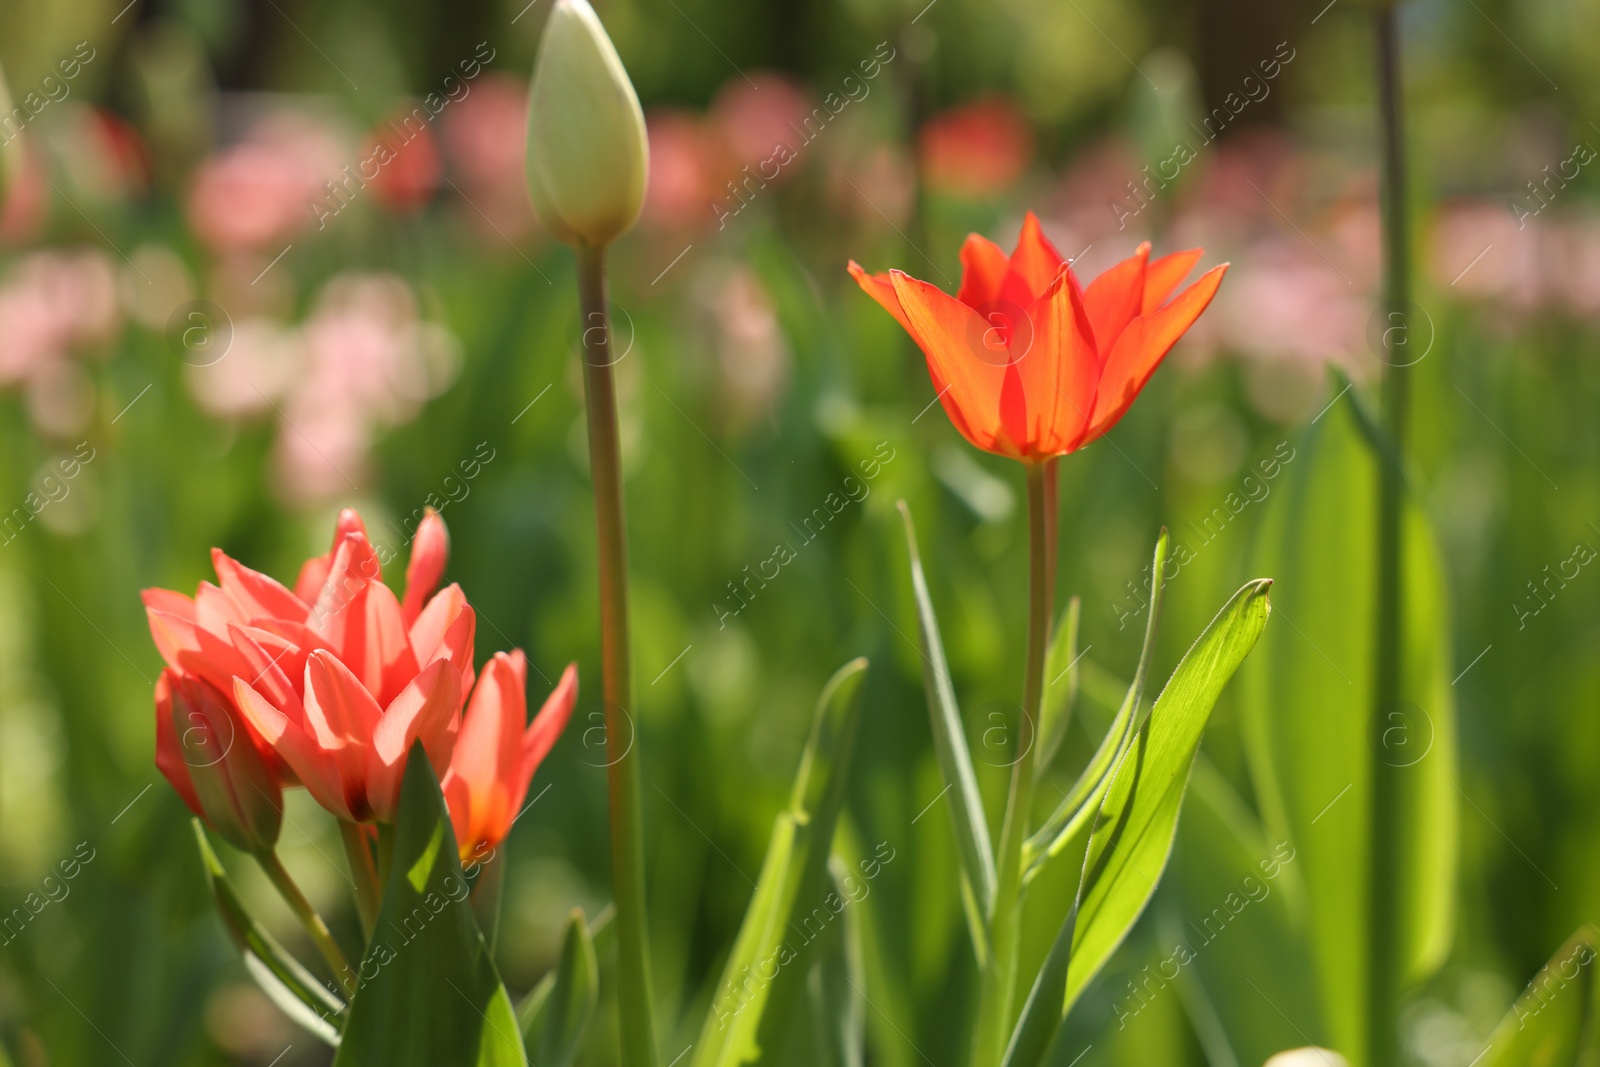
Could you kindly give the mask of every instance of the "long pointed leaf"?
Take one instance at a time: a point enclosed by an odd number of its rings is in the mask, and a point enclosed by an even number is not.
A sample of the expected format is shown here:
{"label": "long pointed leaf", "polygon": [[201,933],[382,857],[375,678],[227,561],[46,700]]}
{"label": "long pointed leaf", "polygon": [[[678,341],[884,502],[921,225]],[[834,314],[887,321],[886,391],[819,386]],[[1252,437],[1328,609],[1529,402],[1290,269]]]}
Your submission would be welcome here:
{"label": "long pointed leaf", "polygon": [[496,971],[474,917],[450,819],[435,774],[419,742],[408,753],[382,906],[367,954],[360,965],[359,982],[334,1067],[434,1067],[441,1064],[466,1067],[527,1067],[527,1060],[510,999]]}
{"label": "long pointed leaf", "polygon": [[923,674],[936,754],[950,797],[950,811],[962,865],[963,886],[976,906],[968,908],[969,926],[979,960],[987,956],[987,934],[984,923],[992,905],[997,874],[982,802],[931,599],[916,544],[915,529],[908,505],[902,499],[898,504],[904,523],[923,654]]}
{"label": "long pointed leaf", "polygon": [[522,1026],[531,1061],[539,1067],[568,1067],[576,1057],[598,1001],[598,965],[594,946],[581,910],[574,910],[566,925],[560,958],[544,994]]}
{"label": "long pointed leaf", "polygon": [[255,921],[244,906],[211,845],[204,827],[198,818],[193,823],[198,847],[209,884],[225,927],[243,957],[248,971],[275,1004],[299,1025],[327,1044],[337,1046],[344,1021],[345,1004],[324,986]]}
{"label": "long pointed leaf", "polygon": [[1593,927],[1585,926],[1577,931],[1534,978],[1492,1034],[1488,1047],[1474,1063],[1476,1067],[1574,1067],[1579,1061],[1585,1031],[1592,1025],[1597,935]]}
{"label": "long pointed leaf", "polygon": [[860,690],[868,662],[859,658],[840,669],[824,688],[794,786],[789,808],[777,816],[758,883],[695,1048],[693,1067],[738,1067],[780,1048],[795,1005],[817,953],[813,944],[837,918],[844,905],[829,888],[827,863],[837,820],[844,803],[846,779],[860,710]]}
{"label": "long pointed leaf", "polygon": [[1271,579],[1258,579],[1244,585],[1211,622],[1179,664],[1114,771],[1088,845],[1063,1016],[1126,935],[1149,900],[1168,860],[1192,763],[1211,712],[1220,693],[1261,634],[1271,610],[1267,596]]}

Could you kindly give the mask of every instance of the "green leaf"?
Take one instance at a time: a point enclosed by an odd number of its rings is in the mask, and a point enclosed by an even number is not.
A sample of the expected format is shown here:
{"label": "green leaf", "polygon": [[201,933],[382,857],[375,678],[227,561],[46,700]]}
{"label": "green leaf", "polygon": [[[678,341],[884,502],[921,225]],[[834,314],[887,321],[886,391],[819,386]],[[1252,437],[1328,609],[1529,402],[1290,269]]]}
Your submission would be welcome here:
{"label": "green leaf", "polygon": [[329,1045],[338,1046],[346,1006],[290,954],[249,914],[210,843],[202,822],[197,817],[193,822],[197,844],[208,881],[224,926],[243,957],[247,970],[275,1004],[300,1026]]}
{"label": "green leaf", "polygon": [[909,508],[903,500],[897,502],[904,521],[923,655],[924,683],[937,759],[950,797],[950,811],[961,860],[964,891],[971,903],[967,910],[974,948],[980,961],[987,957],[986,917],[991,911],[997,872],[983,807],[931,600],[916,544],[915,530]]}
{"label": "green leaf", "polygon": [[1078,640],[1082,600],[1074,595],[1070,600],[1057,623],[1047,655],[1046,668],[1046,685],[1039,729],[1040,746],[1036,754],[1036,766],[1042,769],[1050,765],[1067,733],[1080,684]]}
{"label": "green leaf", "polygon": [[1075,929],[1080,901],[1075,899],[1034,982],[1005,1052],[1003,1067],[1034,1067],[1042,1063],[1052,1041],[1064,1018],[1061,1008],[1066,992]]}
{"label": "green leaf", "polygon": [[1391,896],[1406,980],[1417,983],[1440,965],[1453,937],[1458,819],[1455,716],[1451,686],[1449,617],[1443,569],[1425,519],[1411,500],[1401,515],[1404,561],[1402,678],[1404,706],[1392,710],[1384,746],[1373,745],[1373,622],[1376,611],[1376,494],[1381,460],[1363,438],[1362,418],[1346,396],[1293,443],[1277,449],[1283,468],[1250,567],[1278,578],[1273,605],[1287,625],[1274,628],[1240,678],[1240,718],[1252,782],[1267,835],[1298,848],[1297,873],[1305,888],[1311,961],[1327,1044],[1346,1051],[1368,1046],[1372,779],[1378,758],[1402,767],[1393,818],[1401,837],[1399,881]]}
{"label": "green leaf", "polygon": [[[821,1054],[817,1067],[864,1067],[865,983],[861,935],[856,909],[847,907],[841,915],[841,921],[831,925],[819,945],[820,955],[810,977],[810,992],[817,1034],[816,1041]],[[836,852],[830,859],[829,870],[835,893],[843,900],[851,896],[847,888],[850,871]]]}
{"label": "green leaf", "polygon": [[1271,579],[1258,579],[1245,584],[1222,609],[1183,658],[1115,768],[1088,842],[1063,1016],[1126,935],[1151,897],[1169,856],[1191,768],[1207,721],[1220,693],[1261,634],[1271,610],[1267,595]]}
{"label": "green leaf", "polygon": [[780,1049],[794,1007],[818,952],[814,943],[833,924],[844,905],[830,889],[827,864],[835,827],[844,802],[846,780],[860,709],[860,689],[868,663],[859,658],[841,668],[824,688],[793,789],[789,808],[777,816],[759,880],[694,1050],[693,1067],[737,1067]]}
{"label": "green leaf", "polygon": [[540,982],[543,992],[522,1024],[525,1041],[533,1063],[541,1067],[568,1067],[576,1057],[598,1001],[598,966],[594,945],[580,909],[571,913],[565,929],[561,954],[556,968],[548,975],[549,983]]}
{"label": "green leaf", "polygon": [[528,1067],[516,1017],[474,918],[454,832],[433,770],[419,742],[409,753],[393,837],[393,852],[378,921],[358,975],[359,983],[334,1067],[440,1067]]}
{"label": "green leaf", "polygon": [[[515,1007],[519,1026],[525,1038],[525,1044],[531,1044],[528,1038],[541,1018],[559,975],[559,965],[547,972]],[[611,923],[615,915],[614,904],[607,904],[586,927],[597,961],[611,950],[611,941],[614,933]]]}
{"label": "green leaf", "polygon": [[1135,676],[1101,744],[1078,779],[1043,825],[1026,841],[1024,882],[1031,882],[1047,862],[1059,854],[1098,810],[1103,790],[1108,784],[1110,771],[1121,758],[1133,736],[1134,722],[1147,682],[1164,595],[1165,569],[1170,543],[1168,531],[1162,527],[1153,555],[1149,610],[1145,634]]}
{"label": "green leaf", "polygon": [[1534,978],[1492,1034],[1487,1048],[1474,1063],[1475,1067],[1575,1067],[1583,1050],[1583,1039],[1594,1011],[1596,931],[1587,925],[1576,932]]}

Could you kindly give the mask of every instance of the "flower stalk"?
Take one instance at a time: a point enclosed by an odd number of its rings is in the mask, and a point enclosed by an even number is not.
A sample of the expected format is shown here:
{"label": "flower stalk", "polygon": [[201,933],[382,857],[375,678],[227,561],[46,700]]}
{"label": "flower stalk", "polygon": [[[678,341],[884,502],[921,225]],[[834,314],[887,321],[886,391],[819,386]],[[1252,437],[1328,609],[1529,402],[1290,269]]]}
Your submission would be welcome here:
{"label": "flower stalk", "polygon": [[274,849],[256,853],[256,857],[268,879],[299,920],[314,944],[332,970],[335,978],[342,986],[346,975],[355,973],[325,922],[294,881]]}
{"label": "flower stalk", "polygon": [[627,561],[616,391],[602,247],[575,246],[584,346],[583,358],[589,451],[597,523],[602,642],[602,663],[613,891],[615,897],[623,1058],[628,1067],[652,1067],[656,1063],[647,940],[638,754],[631,716],[631,663],[627,592]]}
{"label": "flower stalk", "polygon": [[1035,745],[1041,710],[1053,597],[1055,519],[1053,514],[1055,462],[1026,463],[1030,554],[1028,630],[1022,707],[1018,725],[1018,737],[999,848],[997,888],[990,924],[991,955],[982,978],[972,1058],[973,1067],[995,1067],[1000,1064],[1006,1045],[1016,987],[1022,898],[1021,883],[1023,845],[1027,837],[1035,779]]}
{"label": "flower stalk", "polygon": [[337,822],[354,883],[357,908],[364,937],[370,940],[381,905],[382,889],[372,852],[361,824],[342,819]]}
{"label": "flower stalk", "polygon": [[[1397,1011],[1404,962],[1400,954],[1399,910],[1395,896],[1402,864],[1399,810],[1404,770],[1381,758],[1390,714],[1397,711],[1402,689],[1404,555],[1402,537],[1403,473],[1390,459],[1379,454],[1375,641],[1373,709],[1370,721],[1373,785],[1370,821],[1371,856],[1369,897],[1368,1064],[1383,1067],[1399,1062]],[[1411,268],[1403,136],[1397,11],[1387,2],[1372,12],[1382,132],[1382,234],[1384,265],[1384,307],[1390,321],[1407,325]],[[1409,418],[1410,369],[1385,358],[1381,386],[1382,423],[1395,456],[1403,456]]]}

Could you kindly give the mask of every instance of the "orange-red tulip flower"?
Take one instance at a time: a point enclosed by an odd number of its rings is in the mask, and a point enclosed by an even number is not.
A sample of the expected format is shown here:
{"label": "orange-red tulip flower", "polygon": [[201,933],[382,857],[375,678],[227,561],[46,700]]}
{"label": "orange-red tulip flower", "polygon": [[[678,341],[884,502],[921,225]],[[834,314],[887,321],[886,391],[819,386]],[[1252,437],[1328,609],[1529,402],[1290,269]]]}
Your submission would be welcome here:
{"label": "orange-red tulip flower", "polygon": [[577,670],[570,664],[530,725],[527,721],[526,686],[526,659],[519,649],[510,654],[498,653],[488,662],[468,707],[442,787],[449,806],[454,831],[464,860],[482,847],[493,847],[506,837],[520,812],[533,775],[568,723],[577,695]]}
{"label": "orange-red tulip flower", "polygon": [[870,275],[852,260],[848,268],[859,284],[901,323],[925,354],[935,391],[955,427],[977,448],[1032,463],[1077,450],[1107,432],[1121,418],[1174,343],[1200,315],[1215,294],[1227,264],[1215,267],[1172,299],[1168,299],[1203,254],[1199,248],[1149,260],[1149,243],[1083,288],[1030,212],[1025,218],[1019,243],[1011,257],[982,236],[970,234],[962,249],[963,279],[955,298],[898,270]]}
{"label": "orange-red tulip flower", "polygon": [[[331,552],[305,563],[293,591],[213,550],[219,585],[202,582],[194,599],[164,589],[145,590],[144,598],[154,640],[175,675],[201,680],[229,699],[268,766],[287,784],[302,783],[320,804],[341,818],[356,821],[393,820],[406,756],[418,739],[439,775],[447,772],[461,724],[461,709],[474,683],[475,614],[457,584],[436,592],[448,554],[448,536],[440,516],[429,511],[415,535],[403,603],[382,583],[380,560],[357,513],[348,509],[340,515]],[[169,765],[173,754],[157,755]]]}
{"label": "orange-red tulip flower", "polygon": [[162,672],[156,686],[157,737],[156,764],[193,812],[235,846],[249,852],[269,852],[276,843],[282,822],[281,786],[250,737],[231,701],[209,682],[168,668]]}

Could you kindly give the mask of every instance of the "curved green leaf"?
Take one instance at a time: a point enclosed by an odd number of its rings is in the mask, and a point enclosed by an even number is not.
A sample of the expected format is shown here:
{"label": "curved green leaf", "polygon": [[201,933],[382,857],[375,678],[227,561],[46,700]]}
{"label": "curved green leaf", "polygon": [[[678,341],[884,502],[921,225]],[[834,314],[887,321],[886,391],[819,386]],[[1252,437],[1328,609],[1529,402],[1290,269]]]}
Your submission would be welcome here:
{"label": "curved green leaf", "polygon": [[223,924],[243,957],[247,970],[275,1004],[299,1025],[328,1045],[338,1046],[346,1006],[276,941],[247,911],[210,843],[203,823],[196,817],[193,824],[203,866]]}
{"label": "curved green leaf", "polygon": [[1583,1050],[1583,1039],[1594,1013],[1596,934],[1594,927],[1586,926],[1576,931],[1534,978],[1492,1034],[1488,1047],[1474,1063],[1476,1067],[1575,1067]]}
{"label": "curved green leaf", "polygon": [[566,925],[560,958],[548,985],[541,983],[544,993],[522,1023],[525,1040],[532,1062],[540,1067],[568,1067],[576,1057],[598,1001],[598,966],[594,945],[581,910],[573,910]]}
{"label": "curved green leaf", "polygon": [[1134,678],[1101,744],[1073,786],[1041,827],[1025,843],[1025,883],[1033,879],[1045,863],[1059,854],[1097,811],[1103,788],[1108,784],[1110,771],[1121,758],[1133,736],[1134,722],[1145,689],[1164,597],[1165,569],[1170,541],[1167,529],[1162,527],[1153,556],[1149,614],[1141,652]]}
{"label": "curved green leaf", "polygon": [[516,1018],[473,915],[455,836],[434,771],[418,742],[409,753],[393,837],[393,853],[377,925],[357,977],[358,985],[334,1067],[528,1067]]}
{"label": "curved green leaf", "polygon": [[1271,579],[1258,579],[1245,584],[1211,622],[1179,664],[1114,771],[1088,844],[1063,1015],[1126,935],[1152,895],[1169,856],[1189,775],[1206,723],[1220,693],[1261,634],[1271,610],[1267,595]]}
{"label": "curved green leaf", "polygon": [[846,780],[860,711],[860,692],[868,661],[859,658],[841,668],[824,688],[793,789],[789,808],[777,816],[758,883],[694,1049],[693,1067],[737,1067],[780,1049],[797,1000],[818,953],[812,945],[829,929],[845,906],[843,900],[830,889],[827,865],[835,828],[844,802]]}
{"label": "curved green leaf", "polygon": [[950,796],[950,811],[962,865],[963,886],[971,905],[967,909],[971,936],[979,960],[987,956],[986,918],[991,909],[995,890],[996,870],[982,802],[931,599],[916,544],[915,530],[909,508],[903,499],[897,503],[904,521],[923,655],[923,673],[936,756]]}

